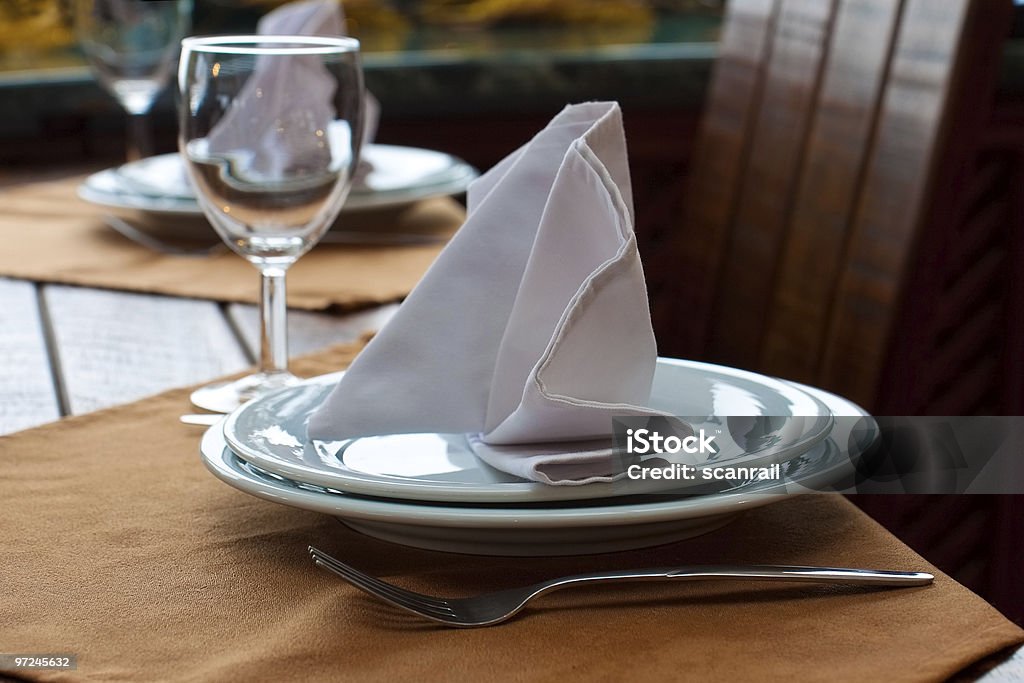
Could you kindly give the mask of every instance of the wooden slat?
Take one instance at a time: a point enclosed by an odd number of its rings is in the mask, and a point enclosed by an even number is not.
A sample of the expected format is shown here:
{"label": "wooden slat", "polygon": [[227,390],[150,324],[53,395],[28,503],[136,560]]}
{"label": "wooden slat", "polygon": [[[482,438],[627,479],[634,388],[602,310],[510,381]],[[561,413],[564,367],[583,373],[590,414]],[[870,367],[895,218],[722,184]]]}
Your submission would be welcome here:
{"label": "wooden slat", "polygon": [[1017,160],[1015,155],[1008,155],[1004,152],[998,156],[990,151],[987,155],[983,151],[979,156],[973,175],[968,186],[963,193],[963,204],[960,213],[955,221],[958,226],[968,222],[971,216],[982,210],[993,200],[993,195],[998,200],[1000,194],[1005,193],[1004,187],[1008,178],[1013,172],[1013,167]]}
{"label": "wooden slat", "polygon": [[60,286],[47,286],[42,293],[50,317],[71,412],[76,414],[130,401],[177,386],[202,382],[246,367],[248,362],[239,342],[217,304],[203,301]]}
{"label": "wooden slat", "polygon": [[57,419],[60,415],[58,402],[50,367],[35,287],[31,282],[0,279],[0,351],[0,356],[3,360],[0,372],[0,435]]}
{"label": "wooden slat", "polygon": [[[1017,277],[1007,278],[1006,317],[1009,323],[1004,330],[1004,346],[1001,367],[1005,380],[1000,391],[999,402],[1007,414],[1024,414],[1024,352],[1024,318],[1021,314],[1024,309],[1024,277],[1020,277],[1020,266],[1010,269]],[[1007,256],[1011,264],[1024,264],[1024,187],[1024,159],[1019,159],[1010,176],[1009,191],[1012,206],[1017,208],[1009,213],[1007,223]],[[1024,530],[1024,514],[1022,514],[1020,528]],[[1019,611],[1024,621],[1024,604]]]}
{"label": "wooden slat", "polygon": [[[993,302],[979,310],[975,311],[958,326],[953,331],[948,341],[936,350],[931,360],[937,367],[948,368],[951,373],[956,372],[957,383],[964,378],[958,372],[968,363],[988,348],[995,346],[999,339],[1002,326],[1002,302]],[[923,396],[933,392],[938,386],[937,377],[930,377],[928,385],[922,389]]]}
{"label": "wooden slat", "polygon": [[[914,254],[927,190],[935,188],[936,150],[951,123],[947,118],[950,92],[961,60],[960,38],[966,27],[971,0],[954,0],[938,3],[928,0],[907,0],[892,62],[875,137],[847,253],[846,265],[840,276],[819,373],[820,383],[872,407],[890,346],[892,326],[897,315],[912,256],[922,265],[918,272],[927,275],[939,240],[931,239],[930,252]],[[903,310],[902,318],[911,331],[922,328],[926,303],[918,299],[914,304],[919,310]],[[909,374],[900,381],[911,387],[920,380]],[[947,207],[948,196],[935,196],[932,201]],[[963,83],[957,97],[962,100],[970,89]],[[922,289],[914,285],[918,297],[925,295]],[[974,42],[981,42],[986,36],[974,35]],[[941,234],[941,225],[928,228]],[[942,162],[952,164],[949,152]]]}
{"label": "wooden slat", "polygon": [[957,234],[955,238],[958,244],[958,252],[965,260],[965,265],[989,248],[1001,241],[1007,229],[1007,218],[1011,210],[1009,198],[1005,196],[995,196],[975,213],[966,218],[957,225]]}
{"label": "wooden slat", "polygon": [[[364,333],[378,331],[390,318],[398,308],[397,303],[342,316],[296,310],[290,310],[288,315],[289,331],[289,355],[294,356],[311,352],[333,344],[358,340]],[[252,357],[259,357],[259,327],[258,312],[255,306],[237,304],[229,306],[228,314],[238,330]]]}
{"label": "wooden slat", "polygon": [[979,302],[986,301],[985,294],[999,278],[1006,265],[1009,255],[997,249],[992,249],[970,264],[955,282],[950,283],[943,296],[942,305],[935,312],[934,325],[937,332],[941,335],[961,325],[974,314]]}
{"label": "wooden slat", "polygon": [[832,24],[834,2],[821,0],[783,0],[772,44],[762,99],[756,119],[749,159],[743,176],[736,214],[731,230],[720,275],[708,350],[710,358],[734,365],[751,368],[756,364],[777,264],[802,166],[803,153],[808,137],[809,122],[813,114]]}
{"label": "wooden slat", "polygon": [[877,116],[877,111],[891,54],[891,47],[902,4],[901,0],[843,0],[837,13],[826,66],[800,181],[778,273],[760,355],[760,370],[805,382],[813,382],[820,358],[838,273],[847,242],[847,237]]}
{"label": "wooden slat", "polygon": [[765,63],[771,48],[771,36],[780,0],[733,0],[729,5],[700,132],[695,148],[680,233],[672,251],[679,268],[678,296],[668,298],[674,305],[655,310],[657,329],[673,341],[672,352],[682,355],[699,355],[703,350],[719,270],[733,216],[741,177],[749,151],[750,132],[760,102]]}
{"label": "wooden slat", "polygon": [[[989,407],[983,402],[991,395],[989,389],[1000,370],[998,357],[987,356],[980,358],[968,367],[961,369],[954,391],[950,390],[934,398],[926,407],[932,415],[964,415],[979,414],[975,412],[980,408],[984,410]],[[991,414],[986,410],[983,414]]]}

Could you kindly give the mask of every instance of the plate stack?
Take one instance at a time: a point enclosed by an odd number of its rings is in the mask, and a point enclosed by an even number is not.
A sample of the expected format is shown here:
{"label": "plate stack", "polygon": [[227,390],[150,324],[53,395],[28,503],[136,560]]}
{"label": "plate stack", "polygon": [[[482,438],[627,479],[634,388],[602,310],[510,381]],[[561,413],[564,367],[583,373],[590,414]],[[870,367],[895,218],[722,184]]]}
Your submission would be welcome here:
{"label": "plate stack", "polygon": [[[366,172],[358,176],[342,210],[394,209],[427,198],[461,194],[479,174],[475,169],[461,160],[443,153],[424,149],[388,145],[370,144],[363,148],[361,166]],[[202,212],[186,177],[180,155],[175,153],[151,157],[96,173],[88,177],[78,189],[79,196],[86,201],[110,208],[132,210],[160,216],[202,218]]]}
{"label": "plate stack", "polygon": [[[522,480],[487,466],[474,455],[463,434],[398,434],[328,442],[307,438],[306,421],[335,385],[341,373],[321,376],[246,404],[207,432],[200,447],[205,464],[217,477],[240,490],[274,502],[337,516],[344,524],[367,535],[406,545],[442,551],[492,555],[560,555],[611,552],[668,543],[714,530],[748,509],[776,501],[785,495],[820,490],[852,474],[851,442],[861,451],[877,438],[877,427],[864,409],[824,391],[744,371],[702,363],[663,358],[658,361],[649,407],[688,419],[694,428],[716,436],[717,452],[699,455],[691,479],[629,479],[576,486],[554,486]],[[767,468],[780,476],[722,481],[710,475],[725,468]]]}

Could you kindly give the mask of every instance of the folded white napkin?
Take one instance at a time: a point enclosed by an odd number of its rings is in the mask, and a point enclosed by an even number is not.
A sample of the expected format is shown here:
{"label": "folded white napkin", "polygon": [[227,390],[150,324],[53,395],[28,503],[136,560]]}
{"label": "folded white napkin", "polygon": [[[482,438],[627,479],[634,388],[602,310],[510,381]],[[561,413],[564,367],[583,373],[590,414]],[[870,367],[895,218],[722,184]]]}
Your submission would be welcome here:
{"label": "folded white napkin", "polygon": [[[337,0],[301,0],[286,4],[264,15],[257,24],[257,32],[262,35],[347,36],[347,25],[341,1]],[[363,144],[369,144],[374,140],[380,118],[380,108],[379,101],[367,91],[365,101]],[[304,88],[308,86],[300,82],[295,82],[291,87]]]}
{"label": "folded white napkin", "polygon": [[[237,149],[247,149],[255,139],[260,145],[245,163],[247,173],[279,178],[287,168],[297,163],[309,169],[324,169],[331,163],[330,151],[324,144],[323,135],[334,115],[332,100],[337,85],[317,57],[298,57],[288,61],[266,60],[258,63],[254,73],[232,107],[207,137],[207,152],[213,155],[230,154]],[[346,25],[340,3],[335,0],[305,0],[284,5],[265,15],[258,23],[257,32],[261,35],[333,36],[345,35]],[[363,145],[371,142],[375,134],[380,112],[378,101],[367,92],[364,114]],[[280,121],[289,121],[285,134],[291,136],[287,145],[282,145]],[[361,163],[356,175],[364,177],[370,169]]]}
{"label": "folded white napkin", "polygon": [[596,102],[566,107],[539,135],[469,186],[467,220],[393,318],[356,359],[309,423],[312,438],[331,440],[382,434],[423,432],[468,433],[477,454],[492,466],[528,479],[560,484],[579,484],[621,477],[610,449],[611,417],[661,414],[646,408],[657,357],[644,278],[633,230],[632,198],[621,114],[616,103]]}

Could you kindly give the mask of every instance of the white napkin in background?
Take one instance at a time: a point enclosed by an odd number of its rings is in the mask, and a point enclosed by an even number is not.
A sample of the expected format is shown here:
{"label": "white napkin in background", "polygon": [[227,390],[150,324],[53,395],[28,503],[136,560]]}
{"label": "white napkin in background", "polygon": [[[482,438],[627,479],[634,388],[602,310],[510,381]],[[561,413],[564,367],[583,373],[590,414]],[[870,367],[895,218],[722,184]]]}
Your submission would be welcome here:
{"label": "white napkin in background", "polygon": [[610,447],[612,416],[661,414],[646,408],[656,362],[656,346],[650,320],[644,277],[633,230],[632,198],[621,114],[617,103],[596,102],[567,107],[532,140],[469,186],[467,221],[391,320],[356,359],[309,423],[310,437],[331,440],[392,433],[468,433],[476,454],[495,467],[525,478],[557,484],[579,484],[618,478]]}
{"label": "white napkin in background", "polygon": [[[335,115],[332,102],[336,84],[317,57],[301,58],[284,61],[268,60],[258,64],[254,73],[232,107],[207,137],[208,153],[215,155],[246,147],[255,139],[261,142],[256,155],[245,163],[248,171],[276,177],[297,161],[309,168],[324,168],[330,164],[330,153],[317,131],[323,131]],[[256,32],[262,35],[345,36],[346,26],[341,4],[335,0],[304,0],[280,6],[260,19]],[[370,143],[375,135],[380,113],[379,102],[367,92],[364,116],[363,145]],[[294,138],[287,147],[282,146],[278,132],[279,121],[292,119],[302,115],[301,121],[292,120],[286,130]],[[371,168],[361,161],[355,179],[364,178]]]}
{"label": "white napkin in background", "polygon": [[[268,13],[261,18],[257,26],[257,33],[265,35],[347,36],[347,26],[342,4],[339,0],[301,0],[286,4]],[[367,91],[364,118],[363,145],[369,144],[374,140],[380,117],[380,108],[379,101]]]}

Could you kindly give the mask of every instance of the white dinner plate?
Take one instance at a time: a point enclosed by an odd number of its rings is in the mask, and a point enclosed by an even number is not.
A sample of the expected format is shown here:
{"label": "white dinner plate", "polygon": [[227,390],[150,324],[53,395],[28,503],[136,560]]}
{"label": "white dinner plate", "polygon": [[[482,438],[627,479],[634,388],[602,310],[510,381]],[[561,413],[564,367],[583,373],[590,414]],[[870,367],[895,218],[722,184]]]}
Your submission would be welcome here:
{"label": "white dinner plate", "polygon": [[746,482],[720,492],[685,496],[638,496],[607,501],[504,505],[421,503],[366,497],[290,480],[265,472],[237,457],[226,444],[220,424],[210,428],[202,439],[201,452],[205,465],[217,477],[232,486],[257,497],[290,506],[335,515],[348,526],[367,535],[400,544],[434,550],[473,554],[531,556],[602,553],[647,547],[681,540],[714,530],[746,510],[775,502],[789,495],[823,490],[855,473],[856,456],[877,439],[877,425],[863,410],[846,400],[820,390],[801,387],[828,405],[833,413],[858,418],[839,421],[828,440],[782,464],[783,481],[759,480]]}
{"label": "white dinner plate", "polygon": [[[416,148],[372,144],[363,150],[363,157],[373,169],[354,186],[342,211],[396,208],[427,198],[463,193],[478,174],[475,169],[461,160],[441,152]],[[90,175],[78,188],[78,194],[84,200],[107,207],[178,216],[201,216],[202,212],[188,183],[178,154],[166,154],[140,160]]]}
{"label": "white dinner plate", "polygon": [[[575,486],[555,486],[527,481],[496,470],[475,456],[464,434],[401,434],[328,442],[307,439],[306,427],[309,416],[319,407],[343,373],[336,373],[315,378],[253,401],[236,410],[224,423],[224,438],[237,455],[262,469],[289,479],[364,495],[391,498],[448,502],[479,502],[526,503],[605,498],[704,484],[699,477],[689,481],[630,480]],[[714,436],[718,453],[685,455],[685,464],[698,467],[760,467],[787,460],[824,440],[832,426],[832,414],[822,401],[785,382],[751,372],[703,363],[661,358],[655,373],[650,407],[688,420],[695,429]]]}

